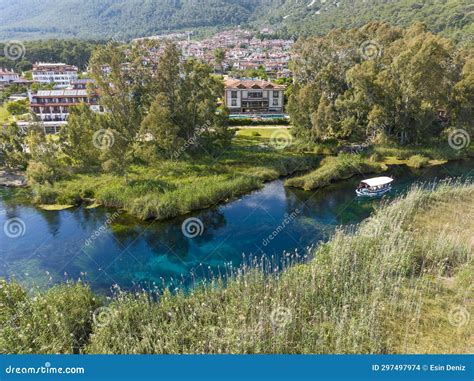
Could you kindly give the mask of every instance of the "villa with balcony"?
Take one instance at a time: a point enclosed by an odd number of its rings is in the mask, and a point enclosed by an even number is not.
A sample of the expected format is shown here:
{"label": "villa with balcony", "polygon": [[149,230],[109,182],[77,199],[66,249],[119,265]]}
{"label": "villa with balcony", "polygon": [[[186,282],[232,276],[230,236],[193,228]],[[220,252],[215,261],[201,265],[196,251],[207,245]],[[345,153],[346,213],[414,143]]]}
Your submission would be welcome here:
{"label": "villa with balcony", "polygon": [[284,94],[285,86],[279,85],[263,80],[251,80],[229,79],[225,81],[225,93],[224,102],[231,114],[247,114],[251,115],[268,114],[282,114],[284,111]]}

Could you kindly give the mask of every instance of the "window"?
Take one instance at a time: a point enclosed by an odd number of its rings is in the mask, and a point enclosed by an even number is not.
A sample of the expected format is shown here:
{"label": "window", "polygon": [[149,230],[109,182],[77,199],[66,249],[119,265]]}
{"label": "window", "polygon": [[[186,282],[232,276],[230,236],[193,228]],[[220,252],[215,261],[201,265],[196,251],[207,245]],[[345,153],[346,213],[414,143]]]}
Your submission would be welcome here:
{"label": "window", "polygon": [[237,92],[238,91],[231,91],[231,98],[236,99],[238,97]]}
{"label": "window", "polygon": [[279,102],[278,99],[273,99],[273,106],[278,106]]}
{"label": "window", "polygon": [[275,98],[279,98],[279,92],[277,91],[273,91],[273,97]]}
{"label": "window", "polygon": [[237,102],[234,98],[231,102],[231,106],[234,107],[238,106],[237,105]]}
{"label": "window", "polygon": [[263,97],[263,93],[261,92],[249,92],[248,97],[251,98],[261,98]]}

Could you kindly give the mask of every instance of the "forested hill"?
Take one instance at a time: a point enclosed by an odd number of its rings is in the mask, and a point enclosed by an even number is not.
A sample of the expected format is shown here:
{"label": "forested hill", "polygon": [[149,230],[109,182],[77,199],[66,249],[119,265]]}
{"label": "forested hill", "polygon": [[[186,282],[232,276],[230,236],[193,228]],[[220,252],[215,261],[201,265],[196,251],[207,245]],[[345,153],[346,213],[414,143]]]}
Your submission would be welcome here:
{"label": "forested hill", "polygon": [[211,26],[229,26],[244,23],[253,15],[256,9],[269,0],[59,0],[0,0],[0,39],[22,38],[29,39],[58,37],[67,38],[110,38],[117,37],[125,39],[133,37],[150,35],[185,28],[193,28]]}
{"label": "forested hill", "polygon": [[286,36],[324,34],[334,28],[360,26],[370,21],[381,20],[397,25],[405,26],[417,21],[424,21],[431,31],[450,36],[459,41],[473,39],[474,31],[474,6],[470,0],[274,0],[60,0],[0,0],[0,40],[14,39],[65,38],[114,38],[126,39],[184,29],[193,29],[205,27],[226,27],[249,24],[258,28],[271,27]]}
{"label": "forested hill", "polygon": [[423,21],[432,32],[448,36],[458,41],[474,40],[474,3],[470,0],[307,0],[303,1],[287,0],[284,5],[273,10],[266,18],[272,24],[277,25],[289,35],[322,35],[335,28],[348,28],[359,27],[371,21],[386,21],[396,26],[408,26],[417,21]]}

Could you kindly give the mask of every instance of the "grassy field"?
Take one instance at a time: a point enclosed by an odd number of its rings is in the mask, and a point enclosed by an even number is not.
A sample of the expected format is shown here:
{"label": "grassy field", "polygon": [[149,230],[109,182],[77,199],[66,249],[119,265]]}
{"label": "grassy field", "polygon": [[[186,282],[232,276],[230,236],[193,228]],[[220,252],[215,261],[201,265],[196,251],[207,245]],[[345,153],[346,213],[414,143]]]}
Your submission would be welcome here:
{"label": "grassy field", "polygon": [[290,134],[291,130],[285,126],[279,127],[270,126],[272,127],[258,126],[254,127],[250,127],[246,128],[244,127],[240,127],[236,128],[237,130],[237,136],[242,137],[260,137],[270,139],[272,135],[277,133],[282,130],[287,130]]}
{"label": "grassy field", "polygon": [[[55,287],[46,292],[26,293],[18,284],[2,282],[0,289],[1,314],[0,346],[6,353],[381,353],[473,353],[473,282],[474,184],[444,184],[435,189],[415,188],[405,197],[378,209],[373,216],[358,226],[336,232],[332,239],[318,248],[309,262],[290,265],[281,273],[272,272],[269,262],[260,262],[233,272],[233,278],[226,283],[219,277],[206,286],[199,286],[187,293],[156,290],[155,294],[118,292],[111,301],[100,300],[83,284],[70,284]],[[273,275],[264,275],[259,269],[264,267]]]}
{"label": "grassy field", "polygon": [[165,219],[214,205],[239,196],[262,186],[264,182],[299,171],[308,170],[315,167],[318,158],[310,155],[272,147],[270,139],[261,137],[237,137],[234,141],[232,147],[224,152],[217,158],[206,156],[190,160],[162,161],[158,164],[145,166],[132,166],[128,172],[128,183],[121,177],[104,174],[78,174],[67,180],[60,181],[52,185],[33,186],[34,201],[39,204],[75,205],[84,201],[93,201],[104,206],[121,208],[142,219]]}

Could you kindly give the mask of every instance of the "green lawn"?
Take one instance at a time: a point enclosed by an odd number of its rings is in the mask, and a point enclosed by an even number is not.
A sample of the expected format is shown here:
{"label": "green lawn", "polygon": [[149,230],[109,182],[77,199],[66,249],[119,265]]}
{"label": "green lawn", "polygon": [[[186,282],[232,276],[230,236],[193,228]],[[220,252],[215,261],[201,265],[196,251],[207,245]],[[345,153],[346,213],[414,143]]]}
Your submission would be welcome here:
{"label": "green lawn", "polygon": [[237,136],[244,137],[258,137],[270,139],[273,135],[283,130],[289,133],[291,132],[291,129],[285,127],[285,126],[280,127],[270,126],[272,127],[257,126],[255,127],[238,127]]}

